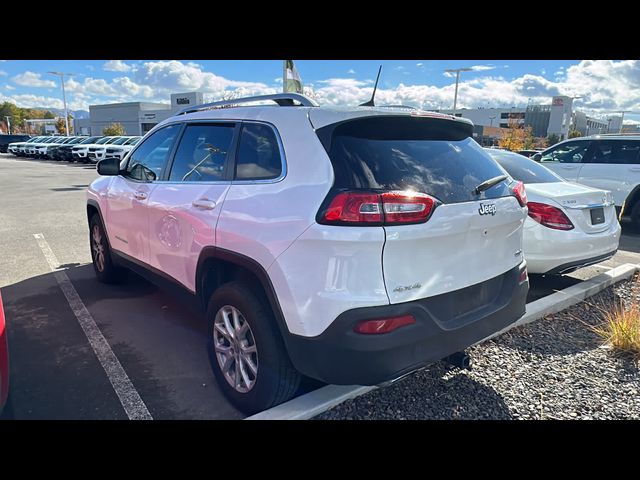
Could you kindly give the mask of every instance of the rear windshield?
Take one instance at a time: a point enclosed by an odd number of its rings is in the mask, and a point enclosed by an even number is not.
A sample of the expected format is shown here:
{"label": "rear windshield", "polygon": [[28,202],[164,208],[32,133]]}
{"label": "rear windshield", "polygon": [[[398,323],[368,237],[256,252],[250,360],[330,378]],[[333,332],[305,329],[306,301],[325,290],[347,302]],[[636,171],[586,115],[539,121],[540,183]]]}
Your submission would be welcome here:
{"label": "rear windshield", "polygon": [[86,138],[80,143],[83,144],[90,144],[94,143],[102,137],[97,136],[94,136]]}
{"label": "rear windshield", "polygon": [[362,118],[318,129],[318,135],[329,155],[333,165],[335,176],[334,189],[414,190],[432,195],[444,203],[466,202],[512,195],[508,185],[510,178],[476,195],[474,188],[486,180],[505,174],[495,161],[471,138],[471,126],[441,119],[413,117],[384,117]]}
{"label": "rear windshield", "polygon": [[118,138],[109,144],[117,145],[121,145],[126,143],[129,138],[127,137],[120,137],[122,138]]}
{"label": "rear windshield", "polygon": [[511,177],[526,184],[541,183],[550,183],[563,182],[564,180],[546,167],[530,159],[516,153],[497,150],[487,150],[490,155],[508,172]]}

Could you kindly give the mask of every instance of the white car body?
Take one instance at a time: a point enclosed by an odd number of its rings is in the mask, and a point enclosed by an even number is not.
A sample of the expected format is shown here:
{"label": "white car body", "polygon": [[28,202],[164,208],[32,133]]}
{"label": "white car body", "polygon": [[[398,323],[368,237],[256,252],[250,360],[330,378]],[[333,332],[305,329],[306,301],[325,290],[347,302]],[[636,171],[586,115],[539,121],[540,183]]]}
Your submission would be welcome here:
{"label": "white car body", "polygon": [[631,220],[640,225],[640,135],[597,135],[566,140],[549,148],[534,158],[567,180],[585,185],[610,191],[618,208],[624,207],[623,214],[631,216]]}
{"label": "white car body", "polygon": [[105,149],[105,153],[104,158],[116,158],[121,160],[132,150],[142,137],[132,137],[128,142],[122,145],[115,146],[113,145],[109,146]]}
{"label": "white car body", "polygon": [[39,148],[44,146],[51,142],[53,142],[60,137],[50,136],[44,138],[37,142],[32,143],[28,143],[24,145],[24,154],[28,156],[33,156],[37,154]]}
{"label": "white car body", "polygon": [[20,155],[24,153],[25,145],[29,143],[34,143],[38,141],[41,137],[35,137],[23,142],[18,142],[10,143],[8,146],[8,152],[9,152],[15,155]]}
{"label": "white car body", "polygon": [[[302,96],[283,94],[264,98],[302,101],[304,106],[258,106],[193,110],[162,121],[135,146],[116,171],[93,181],[87,192],[89,227],[103,224],[113,261],[146,272],[160,272],[186,294],[206,303],[210,294],[205,278],[222,269],[248,269],[262,287],[280,323],[278,329],[294,367],[309,376],[334,383],[374,384],[390,380],[478,341],[522,316],[528,285],[521,241],[526,211],[522,187],[503,175],[501,170],[472,139],[471,122],[444,115],[385,108],[324,109]],[[387,135],[386,122],[396,125],[399,145],[404,146],[405,125],[425,136],[430,124],[441,125],[443,140],[419,139],[466,168],[446,173],[466,186],[449,190],[447,181],[440,188],[454,200],[438,199],[408,189],[374,193],[351,186],[348,194],[336,185],[335,160],[319,136],[332,136],[337,125],[374,130],[370,135]],[[263,146],[253,146],[254,131],[271,131],[275,139],[269,146],[282,161],[279,176],[265,180],[234,179],[240,170],[229,169],[229,159],[223,162],[226,180],[198,181],[203,175],[185,180],[199,165],[171,180],[178,158],[176,145],[219,153],[210,142],[188,144],[186,131],[213,125],[232,126],[250,158],[261,158]],[[400,342],[402,362],[389,357],[376,335],[354,334],[354,319],[402,315],[408,308],[420,322],[419,330],[403,327],[386,334],[387,341]],[[330,220],[339,196],[348,195],[343,212],[357,199],[372,196],[371,204],[358,199],[358,225]],[[405,208],[428,215],[419,221],[398,224],[386,219],[411,215]],[[98,234],[92,240],[96,273],[102,272],[96,260],[101,242]],[[496,183],[475,193],[472,189],[491,178]],[[330,363],[344,357],[349,359],[341,369]],[[225,153],[237,161],[233,147],[225,147]],[[385,218],[372,226],[362,219]],[[188,169],[198,158],[184,157]],[[248,164],[258,172],[262,163]],[[149,161],[153,169],[139,167]],[[98,168],[106,168],[107,159]]]}
{"label": "white car body", "polygon": [[103,159],[107,158],[106,152],[108,148],[112,147],[114,148],[123,147],[129,142],[138,137],[132,136],[121,136],[109,143],[98,146],[90,146],[88,150],[88,158],[90,162],[96,163]]}
{"label": "white car body", "polygon": [[[525,222],[524,239],[524,252],[530,274],[557,274],[568,273],[579,268],[603,261],[614,255],[617,250],[621,233],[621,228],[617,218],[614,201],[610,192],[566,181],[546,168],[546,164],[539,164],[521,155],[510,152],[491,151],[487,150],[513,178],[524,181],[527,192],[530,212]],[[572,228],[565,230],[546,226],[535,220],[535,210],[531,208],[532,203],[551,206],[561,211],[571,222]],[[544,170],[554,178],[546,178],[542,171],[540,177],[547,183],[533,183],[522,175],[522,169],[514,167],[514,163],[527,169],[526,175],[535,175],[540,171]],[[604,221],[593,225],[591,215],[591,210],[602,209]]]}
{"label": "white car body", "polygon": [[79,160],[83,161],[85,160],[89,160],[88,154],[90,148],[99,148],[112,142],[119,138],[118,136],[110,136],[102,138],[93,144],[83,144],[72,147],[72,156],[74,160]]}

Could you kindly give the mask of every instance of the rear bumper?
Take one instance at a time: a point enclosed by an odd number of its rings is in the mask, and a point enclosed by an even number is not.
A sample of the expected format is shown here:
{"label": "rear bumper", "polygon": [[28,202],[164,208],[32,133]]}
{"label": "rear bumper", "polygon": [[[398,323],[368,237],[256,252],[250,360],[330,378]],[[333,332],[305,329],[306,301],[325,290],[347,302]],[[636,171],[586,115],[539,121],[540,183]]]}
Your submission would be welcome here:
{"label": "rear bumper", "polygon": [[576,270],[587,266],[596,264],[603,261],[607,260],[616,254],[617,249],[612,251],[605,254],[594,257],[566,263],[558,266],[544,273],[547,275],[553,275],[569,273]]}
{"label": "rear bumper", "polygon": [[577,229],[569,231],[553,230],[539,225],[529,226],[531,219],[526,219],[523,246],[529,273],[540,274],[555,274],[572,267],[578,268],[604,260],[614,254],[618,247],[621,231],[620,225],[616,220],[607,230],[597,233],[587,234]]}
{"label": "rear bumper", "polygon": [[[468,298],[472,290],[482,286],[482,284],[436,296],[399,304],[352,309],[343,313],[320,335],[315,337],[289,335],[286,342],[292,362],[301,373],[328,383],[341,384],[377,385],[394,379],[466,348],[517,321],[525,312],[526,299],[529,286],[527,281],[519,284],[520,271],[526,267],[524,262],[519,266],[486,283],[496,290],[490,302],[480,307],[452,316],[464,298]],[[352,330],[359,321],[399,316],[409,314],[416,318],[416,323],[382,335],[365,335],[356,333]]]}

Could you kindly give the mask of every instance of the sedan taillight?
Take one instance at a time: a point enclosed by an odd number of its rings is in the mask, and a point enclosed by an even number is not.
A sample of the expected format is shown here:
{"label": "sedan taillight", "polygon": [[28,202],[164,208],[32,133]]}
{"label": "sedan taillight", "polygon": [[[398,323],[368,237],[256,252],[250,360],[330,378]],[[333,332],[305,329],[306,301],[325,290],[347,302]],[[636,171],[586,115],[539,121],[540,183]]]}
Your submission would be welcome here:
{"label": "sedan taillight", "polygon": [[528,208],[528,215],[534,220],[542,225],[552,229],[561,230],[570,230],[575,227],[563,211],[556,207],[546,204],[535,202],[530,202],[527,204]]}
{"label": "sedan taillight", "polygon": [[522,181],[518,181],[512,190],[521,206],[522,207],[528,206],[527,205],[528,200],[527,198],[526,191],[524,185]]}
{"label": "sedan taillight", "polygon": [[356,191],[338,192],[331,200],[326,208],[320,212],[318,220],[321,224],[340,225],[394,225],[424,223],[429,219],[437,204],[437,200],[427,194],[409,191],[393,191],[381,193]]}

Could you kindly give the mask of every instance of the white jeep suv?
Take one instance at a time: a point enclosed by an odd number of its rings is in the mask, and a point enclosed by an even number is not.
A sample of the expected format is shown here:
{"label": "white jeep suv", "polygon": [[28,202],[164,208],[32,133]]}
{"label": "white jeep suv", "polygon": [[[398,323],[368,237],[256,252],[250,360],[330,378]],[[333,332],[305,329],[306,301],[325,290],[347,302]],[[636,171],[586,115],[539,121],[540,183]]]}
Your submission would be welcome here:
{"label": "white jeep suv", "polygon": [[[312,100],[297,94],[279,94],[192,107],[160,123],[121,161],[106,158],[97,164],[100,176],[88,189],[87,209],[93,265],[98,279],[110,283],[122,278],[122,267],[128,267],[180,294],[205,313],[209,327],[208,346],[212,368],[222,390],[236,407],[249,414],[294,397],[303,375],[329,383],[374,385],[390,381],[463,349],[516,321],[524,312],[529,283],[522,251],[523,224],[527,213],[523,184],[513,181],[472,138],[472,123],[442,114],[378,107],[320,108]],[[279,105],[240,106],[258,100],[273,100]]]}

